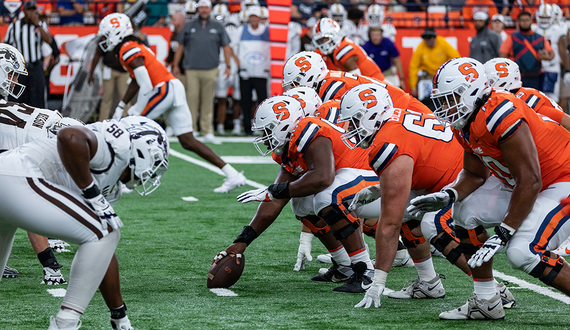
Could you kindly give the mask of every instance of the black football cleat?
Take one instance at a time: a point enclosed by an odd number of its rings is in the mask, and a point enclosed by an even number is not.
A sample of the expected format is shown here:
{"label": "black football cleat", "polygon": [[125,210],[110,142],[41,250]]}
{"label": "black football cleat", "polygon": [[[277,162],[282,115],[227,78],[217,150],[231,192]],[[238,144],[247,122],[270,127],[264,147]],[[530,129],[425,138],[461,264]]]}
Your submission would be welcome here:
{"label": "black football cleat", "polygon": [[342,285],[333,289],[334,292],[351,293],[364,293],[369,289],[372,284],[372,278],[366,274],[367,272],[367,267],[366,263],[362,262],[358,262],[352,266],[354,272],[352,276]]}
{"label": "black football cleat", "polygon": [[311,278],[312,281],[323,282],[334,282],[334,283],[347,281],[353,273],[353,271],[350,267],[338,265],[334,260],[332,260],[333,266],[331,267],[324,273],[316,275]]}

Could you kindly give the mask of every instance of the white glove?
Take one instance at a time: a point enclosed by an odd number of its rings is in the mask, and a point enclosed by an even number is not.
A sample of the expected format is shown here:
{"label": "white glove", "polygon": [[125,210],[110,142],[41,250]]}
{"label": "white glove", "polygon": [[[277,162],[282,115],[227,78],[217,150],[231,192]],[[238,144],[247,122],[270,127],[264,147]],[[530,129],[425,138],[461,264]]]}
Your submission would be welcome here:
{"label": "white glove", "polygon": [[272,195],[268,190],[268,188],[259,188],[261,189],[256,189],[245,192],[241,194],[237,197],[237,201],[242,203],[246,203],[254,201],[265,202],[271,201],[274,199]]}
{"label": "white glove", "polygon": [[375,269],[374,279],[371,287],[367,291],[364,298],[357,304],[353,307],[357,308],[361,307],[368,308],[374,303],[375,308],[379,308],[381,305],[381,300],[382,294],[385,288],[385,284],[387,273],[379,269]]}
{"label": "white glove", "polygon": [[570,72],[566,72],[563,79],[564,83],[566,86],[570,86]]}
{"label": "white glove", "polygon": [[480,266],[484,263],[488,261],[496,254],[502,251],[506,244],[499,236],[495,234],[488,239],[474,255],[469,259],[468,263],[471,268],[475,268]]}
{"label": "white glove", "polygon": [[108,223],[115,230],[119,228],[123,227],[123,223],[115,212],[112,206],[111,206],[103,195],[100,194],[95,197],[91,198],[85,198],[85,201],[92,207],[95,212],[99,217],[101,221],[103,228],[106,229]]}
{"label": "white glove", "polygon": [[119,120],[122,118],[124,110],[125,103],[121,100],[116,108],[114,113],[112,119]]}
{"label": "white glove", "polygon": [[349,211],[354,211],[364,205],[371,203],[380,198],[380,184],[364,188],[357,193],[355,195],[349,207]]}
{"label": "white glove", "polygon": [[457,193],[454,189],[450,188],[443,191],[438,192],[424,195],[416,197],[410,201],[410,205],[408,206],[407,211],[411,216],[416,217],[420,217],[425,213],[439,210],[444,208],[448,206],[457,200]]}
{"label": "white glove", "polygon": [[294,267],[294,271],[305,270],[305,259],[312,261],[311,251],[312,245],[311,243],[314,235],[310,233],[301,232],[300,237],[300,243],[297,257],[297,261]]}

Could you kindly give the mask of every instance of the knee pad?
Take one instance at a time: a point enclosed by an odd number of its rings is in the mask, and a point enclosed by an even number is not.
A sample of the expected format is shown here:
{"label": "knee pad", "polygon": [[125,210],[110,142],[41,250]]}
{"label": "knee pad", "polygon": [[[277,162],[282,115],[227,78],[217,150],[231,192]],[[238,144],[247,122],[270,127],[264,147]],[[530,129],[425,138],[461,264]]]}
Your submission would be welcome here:
{"label": "knee pad", "polygon": [[303,224],[309,228],[315,237],[320,237],[330,232],[330,228],[326,223],[324,227],[321,227],[316,224],[322,219],[317,216],[313,215],[308,215],[304,217],[297,217],[297,219],[301,221]]}
{"label": "knee pad", "polygon": [[363,233],[370,237],[375,238],[376,229],[378,224],[378,222],[377,222],[372,226],[368,226],[364,221],[363,224]]}
{"label": "knee pad", "polygon": [[[442,253],[449,244],[454,241],[459,243],[457,238],[453,236],[446,232],[443,232],[441,237],[436,239],[433,244],[436,249]],[[461,244],[455,248],[451,250],[446,256],[446,258],[450,263],[455,264],[461,255],[462,253]]]}
{"label": "knee pad", "polygon": [[402,224],[401,231],[401,236],[403,244],[407,248],[414,248],[423,243],[427,240],[422,236],[415,236],[412,232],[412,230],[420,226],[420,220],[411,220]]}
{"label": "knee pad", "polygon": [[[547,285],[552,286],[554,280],[558,275],[560,271],[564,265],[564,260],[561,256],[557,255],[555,259],[549,256],[543,255],[539,263],[529,274],[533,277],[538,278]],[[552,270],[544,277],[540,278],[547,266],[552,267]]]}
{"label": "knee pad", "polygon": [[358,217],[354,217],[343,204],[339,205],[333,205],[330,210],[324,213],[321,210],[320,216],[325,222],[328,226],[332,227],[339,221],[345,219],[352,223],[357,223],[360,227],[360,221]]}
{"label": "knee pad", "polygon": [[338,240],[343,240],[350,236],[351,235],[359,228],[360,228],[360,224],[357,222],[351,222],[351,223],[333,232],[334,237]]}
{"label": "knee pad", "polygon": [[[457,227],[455,229],[456,238],[463,239],[469,238],[470,241],[472,245],[478,249],[482,246],[484,242],[480,241],[478,237],[480,235],[486,232],[485,228],[481,226],[475,227],[477,228],[467,230],[463,228]],[[465,250],[463,252],[467,253]],[[464,245],[463,243],[462,246]]]}

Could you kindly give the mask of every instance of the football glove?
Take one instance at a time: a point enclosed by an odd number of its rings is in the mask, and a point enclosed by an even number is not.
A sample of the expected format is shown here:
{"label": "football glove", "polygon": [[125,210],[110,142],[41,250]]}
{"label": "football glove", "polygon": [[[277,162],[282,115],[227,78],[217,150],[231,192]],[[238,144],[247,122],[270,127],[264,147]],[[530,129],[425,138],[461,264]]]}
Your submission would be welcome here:
{"label": "football glove", "polygon": [[426,213],[436,211],[444,208],[455,202],[457,198],[457,193],[453,188],[434,193],[424,195],[413,198],[410,202],[410,205],[408,206],[407,211],[411,216],[418,218],[422,216]]}
{"label": "football glove", "polygon": [[294,267],[294,271],[305,270],[305,260],[312,261],[311,251],[312,245],[311,243],[314,235],[310,233],[301,232],[299,249],[298,250],[297,261]]}
{"label": "football glove", "polygon": [[248,203],[253,201],[264,202],[272,201],[274,199],[272,195],[268,190],[268,188],[261,188],[259,189],[251,190],[243,193],[241,194],[237,197],[237,201],[243,203]]}
{"label": "football glove", "polygon": [[108,202],[103,195],[100,194],[95,197],[91,198],[85,198],[85,200],[92,208],[99,217],[101,221],[103,228],[106,229],[108,224],[115,230],[123,227],[123,223],[115,212],[113,208]]}
{"label": "football glove", "polygon": [[489,261],[494,255],[501,252],[512,237],[516,231],[513,228],[503,223],[499,226],[495,227],[495,235],[491,236],[471,258],[469,259],[468,264],[471,268],[475,268],[480,266],[484,263]]}
{"label": "football glove", "polygon": [[360,302],[353,307],[357,308],[362,307],[367,308],[371,307],[372,303],[374,302],[375,309],[381,307],[381,299],[383,292],[385,288],[385,284],[387,276],[387,273],[379,269],[375,269],[374,278],[371,287],[367,291],[364,298]]}
{"label": "football glove", "polygon": [[371,203],[380,198],[380,184],[364,188],[357,193],[355,195],[349,207],[349,211],[355,211],[362,206]]}
{"label": "football glove", "polygon": [[120,101],[120,102],[116,108],[113,115],[112,119],[116,120],[120,120],[122,118],[124,110],[125,103],[122,101]]}

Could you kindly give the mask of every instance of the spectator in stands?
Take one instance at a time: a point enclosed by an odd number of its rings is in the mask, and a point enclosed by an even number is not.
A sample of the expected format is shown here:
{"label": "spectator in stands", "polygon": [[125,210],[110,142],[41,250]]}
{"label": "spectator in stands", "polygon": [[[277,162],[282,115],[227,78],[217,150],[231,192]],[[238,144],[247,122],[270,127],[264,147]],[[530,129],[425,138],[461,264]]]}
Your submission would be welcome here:
{"label": "spectator in stands", "polygon": [[464,26],[470,28],[474,28],[473,17],[474,14],[479,11],[482,11],[487,13],[489,17],[491,17],[498,13],[497,9],[493,0],[467,0],[464,5],[462,10],[462,14],[464,22]]}
{"label": "spectator in stands", "polygon": [[554,53],[548,41],[541,35],[532,31],[531,26],[532,22],[531,13],[527,11],[523,11],[518,16],[517,20],[518,26],[518,30],[512,33],[501,45],[499,56],[511,58],[519,65],[523,87],[528,87],[542,90],[542,81],[543,77],[541,60],[552,60],[554,57]]}
{"label": "spectator in stands", "polygon": [[515,0],[512,5],[512,9],[511,10],[510,15],[513,21],[517,20],[518,22],[518,18],[521,13],[525,11],[529,13],[530,13],[531,17],[535,17],[535,12],[537,11],[540,4],[540,1],[534,0]]}
{"label": "spectator in stands", "polygon": [[[184,12],[177,12],[172,15],[171,22],[173,27],[173,31],[171,37],[170,47],[168,57],[167,55],[166,63],[172,66],[174,59],[174,55],[180,43],[177,40],[178,33],[182,30],[186,22],[186,16]],[[176,77],[182,82],[186,89],[186,81],[184,68],[182,66],[184,56],[182,54],[182,58],[179,64],[179,73]]]}
{"label": "spectator in stands", "polygon": [[57,2],[57,9],[59,13],[60,19],[60,25],[65,25],[74,26],[83,25],[83,15],[85,12],[86,6],[84,0],[62,0]]}
{"label": "spectator in stands", "polygon": [[[369,41],[362,46],[363,48],[379,67],[384,75],[385,80],[399,87],[405,87],[405,81],[402,63],[399,57],[400,53],[394,43],[389,39],[383,37],[383,29],[379,26],[369,27],[368,33]],[[398,75],[396,76],[394,68],[396,69]]]}
{"label": "spectator in stands", "polygon": [[110,14],[115,12],[119,13],[123,13],[124,7],[124,3],[118,1],[120,0],[94,0],[89,6],[91,10],[94,14],[97,20],[98,25],[104,17]]}
{"label": "spectator in stands", "polygon": [[[213,110],[214,91],[218,75],[218,70],[220,49],[222,47],[226,63],[230,63],[231,50],[229,37],[221,23],[210,17],[212,6],[210,0],[200,0],[197,5],[199,16],[186,23],[178,35],[177,40],[181,46],[177,47],[174,58],[172,72],[176,75],[180,74],[179,66],[184,53],[184,60],[181,65],[184,68],[187,82],[186,87],[187,101],[191,112],[194,124],[194,132],[198,132],[198,118],[200,123],[200,130],[206,142],[214,142],[215,138],[213,134]],[[225,77],[230,77],[230,67],[226,67]],[[200,108],[200,117],[197,115]]]}
{"label": "spectator in stands", "polygon": [[397,0],[397,3],[402,4],[400,5],[405,6],[408,12],[424,12],[429,4],[429,0]]}
{"label": "spectator in stands", "polygon": [[500,14],[495,14],[492,18],[491,24],[492,30],[499,34],[503,42],[504,41],[505,41],[508,36],[508,34],[504,31],[505,27],[505,20],[504,16]]}
{"label": "spectator in stands", "polygon": [[489,21],[489,17],[487,13],[483,11],[479,11],[474,14],[474,22],[477,33],[471,40],[469,57],[473,58],[483,63],[498,56],[502,41],[501,37],[494,31],[488,28]]}
{"label": "spectator in stands", "polygon": [[316,23],[316,19],[313,17],[309,18],[306,23],[307,30],[305,34],[301,37],[301,51],[313,51],[315,50],[315,46],[312,42],[312,33],[313,28]]}
{"label": "spectator in stands", "polygon": [[168,6],[166,0],[150,0],[145,4],[150,10],[150,14],[146,25],[151,26],[164,26],[166,19],[168,16]]}
{"label": "spectator in stands", "polygon": [[450,59],[460,57],[459,52],[448,43],[443,36],[438,36],[433,28],[426,28],[421,35],[423,40],[418,46],[412,55],[409,66],[409,85],[412,90],[412,95],[419,98],[428,106],[433,107],[433,103],[429,99],[429,91],[426,96],[425,90],[418,90],[418,76],[421,72],[421,80],[429,82],[433,80],[433,76],[441,65]]}
{"label": "spectator in stands", "polygon": [[307,20],[313,17],[314,12],[317,8],[317,4],[311,0],[294,0],[291,7],[291,19],[300,23],[303,25],[306,25]]}

